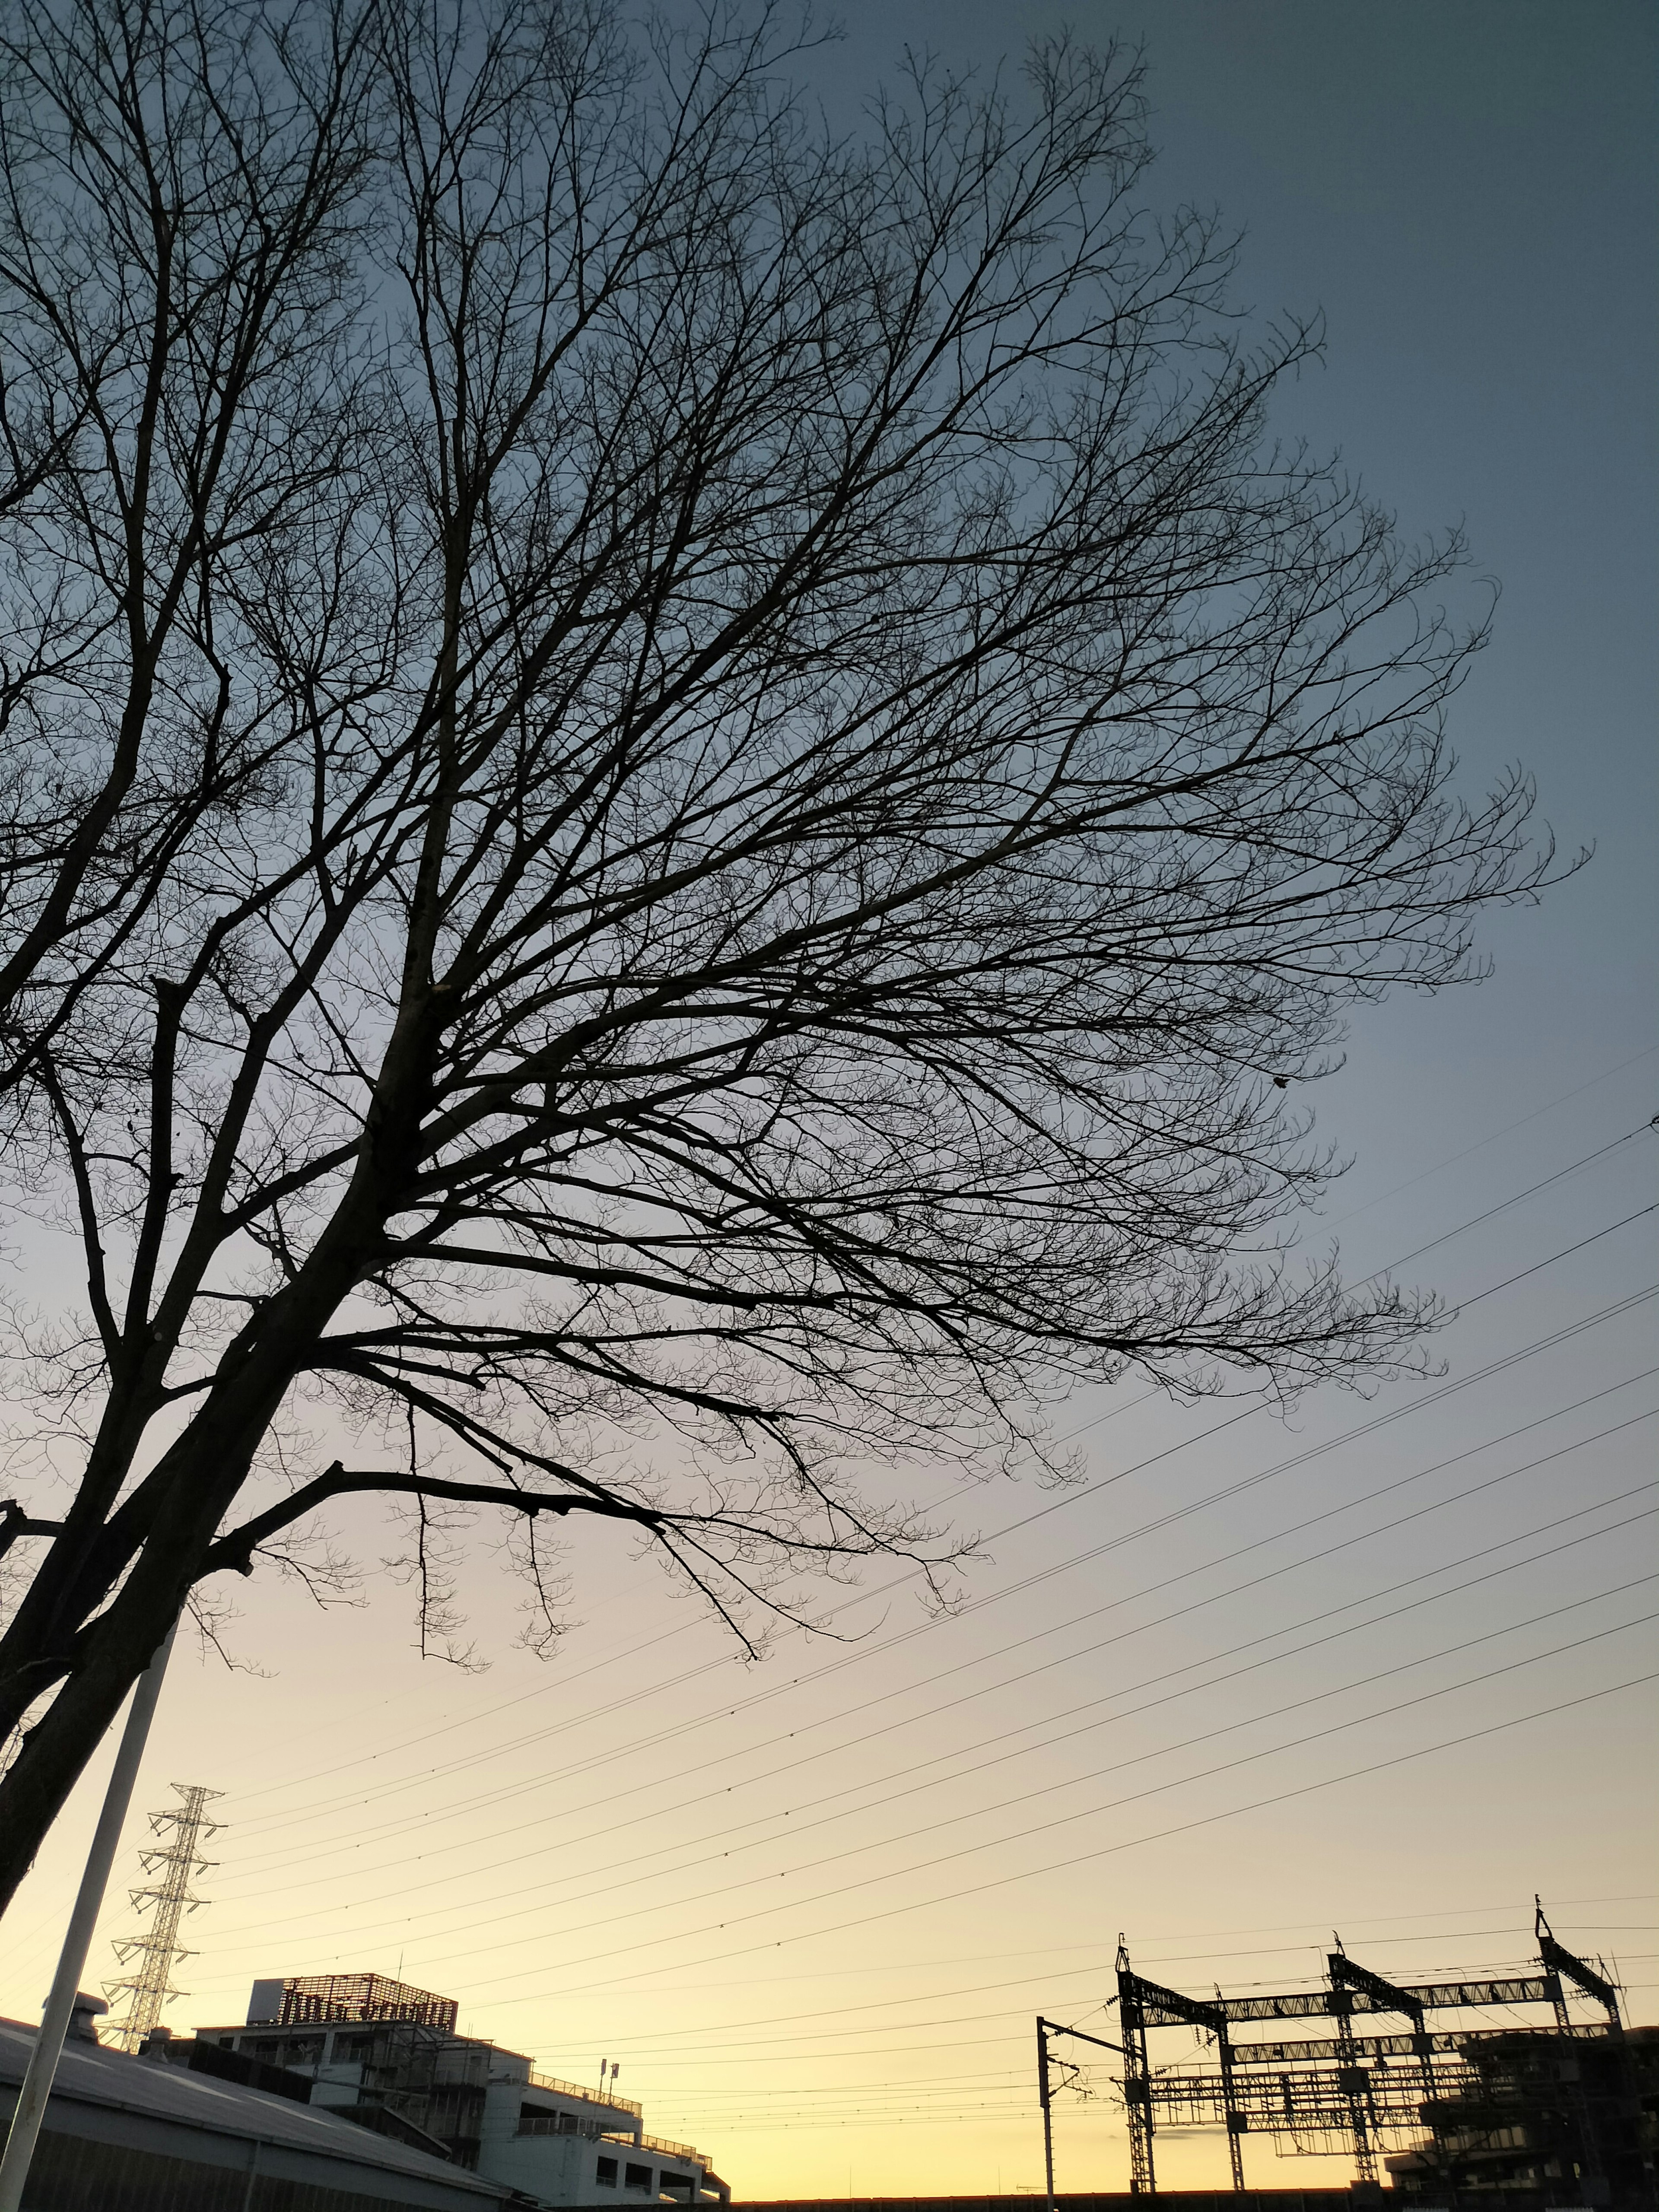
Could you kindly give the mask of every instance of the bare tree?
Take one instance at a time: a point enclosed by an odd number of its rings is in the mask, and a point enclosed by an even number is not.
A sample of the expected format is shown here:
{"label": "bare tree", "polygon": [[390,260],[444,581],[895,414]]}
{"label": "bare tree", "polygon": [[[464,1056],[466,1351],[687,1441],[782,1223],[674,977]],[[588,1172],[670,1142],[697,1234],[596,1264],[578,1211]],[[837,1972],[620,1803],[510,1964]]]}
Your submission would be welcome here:
{"label": "bare tree", "polygon": [[[1044,1395],[1133,1367],[1177,1389],[1370,1373],[1412,1357],[1425,1307],[1289,1254],[1285,1226],[1331,1169],[1285,1088],[1328,1066],[1353,1000],[1466,975],[1472,914],[1540,881],[1521,777],[1472,806],[1452,794],[1442,713],[1474,646],[1428,604],[1459,547],[1411,551],[1334,472],[1265,441],[1265,404],[1317,342],[1300,324],[1248,343],[1226,308],[1230,249],[1208,219],[1149,215],[1137,66],[1060,45],[1036,54],[1017,96],[916,73],[850,144],[814,122],[777,18],[718,13],[641,44],[601,0],[14,1],[7,29],[1,267],[33,440],[1,524],[10,614],[7,1030],[11,1203],[73,1227],[86,1261],[87,1318],[22,1331],[29,1388],[57,1397],[69,1500],[9,1510],[33,1570],[0,1645],[0,1717],[26,1731],[4,1783],[0,1893],[9,1893],[167,1623],[209,1577],[286,1559],[332,1499],[373,1489],[415,1516],[415,1567],[457,1508],[500,1509],[538,1574],[537,1525],[582,1512],[627,1523],[744,1633],[839,1560],[949,1555],[878,1472],[921,1451],[981,1468],[1037,1443]],[[295,1458],[295,1426],[336,1439]]]}
{"label": "bare tree", "polygon": [[258,590],[277,538],[333,483],[353,424],[354,218],[368,166],[362,61],[349,26],[318,19],[304,38],[246,9],[87,11],[65,25],[50,7],[11,9],[0,46],[0,427],[11,478],[0,490],[6,529],[0,723],[7,742],[0,833],[0,1100],[41,1080],[88,987],[123,958],[193,830],[259,786],[292,726],[291,703],[239,634],[234,605]]}

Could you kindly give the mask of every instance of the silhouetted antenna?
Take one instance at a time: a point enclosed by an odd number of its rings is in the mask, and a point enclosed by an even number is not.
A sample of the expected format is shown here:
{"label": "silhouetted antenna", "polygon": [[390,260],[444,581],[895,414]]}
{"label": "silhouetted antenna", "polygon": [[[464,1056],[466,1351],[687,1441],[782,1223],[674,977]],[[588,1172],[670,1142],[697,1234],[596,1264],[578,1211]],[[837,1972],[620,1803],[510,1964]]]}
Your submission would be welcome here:
{"label": "silhouetted antenna", "polygon": [[125,1995],[129,2000],[126,2014],[109,2024],[129,2053],[139,2051],[158,2023],[163,2006],[182,1992],[172,1986],[171,1976],[177,1962],[196,1954],[178,1943],[180,1919],[206,1901],[192,1893],[192,1881],[215,1863],[200,1856],[200,1844],[224,1826],[206,1817],[205,1804],[225,1793],[204,1787],[173,1784],[180,1805],[149,1815],[152,1834],[161,1838],[172,1830],[171,1841],[142,1850],[139,1862],[144,1873],[157,1879],[129,1893],[134,1911],[155,1911],[147,1933],[115,1941],[112,1948],[123,1966],[137,1957],[142,1962],[137,1972],[103,1985],[109,1999]]}

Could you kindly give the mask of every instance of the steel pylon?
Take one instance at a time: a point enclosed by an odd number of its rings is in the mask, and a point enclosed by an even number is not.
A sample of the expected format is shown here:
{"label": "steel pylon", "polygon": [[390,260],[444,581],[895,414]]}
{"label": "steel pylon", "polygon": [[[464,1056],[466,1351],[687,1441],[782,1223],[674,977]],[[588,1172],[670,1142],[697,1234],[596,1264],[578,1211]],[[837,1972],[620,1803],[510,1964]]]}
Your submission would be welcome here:
{"label": "steel pylon", "polygon": [[127,1996],[127,2010],[108,2025],[128,2052],[138,2052],[158,2024],[163,2006],[182,1992],[172,1985],[172,1975],[177,1962],[195,1954],[178,1942],[180,1921],[205,1901],[193,1893],[192,1882],[216,1863],[201,1856],[200,1844],[224,1826],[207,1815],[206,1805],[224,1793],[201,1786],[172,1784],[180,1804],[149,1815],[153,1836],[171,1838],[140,1851],[143,1873],[156,1878],[129,1891],[132,1909],[140,1913],[153,1910],[154,1917],[146,1932],[115,1940],[112,1947],[123,1966],[136,1959],[141,1962],[135,1972],[104,1984],[106,1997]]}

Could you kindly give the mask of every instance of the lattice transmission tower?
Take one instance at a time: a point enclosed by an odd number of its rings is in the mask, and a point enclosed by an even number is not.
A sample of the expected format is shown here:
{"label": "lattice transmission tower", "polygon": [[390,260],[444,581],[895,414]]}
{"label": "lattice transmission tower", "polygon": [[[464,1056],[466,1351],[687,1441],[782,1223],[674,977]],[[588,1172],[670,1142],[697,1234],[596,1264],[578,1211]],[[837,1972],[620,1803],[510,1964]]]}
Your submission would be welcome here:
{"label": "lattice transmission tower", "polygon": [[152,1835],[171,1838],[140,1851],[140,1865],[152,1881],[129,1893],[134,1911],[155,1911],[148,1932],[115,1941],[112,1947],[123,1966],[136,1958],[141,1961],[137,1972],[103,1986],[107,1998],[125,1996],[129,2001],[125,2014],[108,2024],[129,2053],[139,2051],[158,2023],[163,2006],[183,1992],[172,1986],[172,1972],[179,1961],[197,1954],[179,1944],[178,1933],[182,1917],[206,1901],[192,1893],[191,1883],[216,1863],[202,1857],[199,1845],[224,1826],[206,1815],[206,1804],[225,1794],[199,1785],[171,1784],[181,1801],[179,1806],[149,1814]]}

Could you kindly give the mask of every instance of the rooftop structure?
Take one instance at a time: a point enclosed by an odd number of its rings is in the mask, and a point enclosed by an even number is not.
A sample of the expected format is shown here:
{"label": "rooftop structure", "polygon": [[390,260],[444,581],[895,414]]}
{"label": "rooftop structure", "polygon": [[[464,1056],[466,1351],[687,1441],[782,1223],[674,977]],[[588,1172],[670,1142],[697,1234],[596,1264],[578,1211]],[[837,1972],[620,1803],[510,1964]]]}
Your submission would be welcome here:
{"label": "rooftop structure", "polygon": [[411,2021],[449,2033],[455,2032],[459,2002],[374,1972],[300,1977],[254,1982],[247,2023],[288,2025],[325,2021]]}

